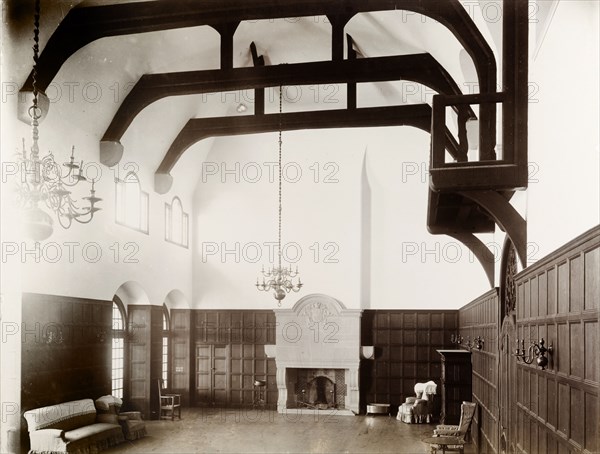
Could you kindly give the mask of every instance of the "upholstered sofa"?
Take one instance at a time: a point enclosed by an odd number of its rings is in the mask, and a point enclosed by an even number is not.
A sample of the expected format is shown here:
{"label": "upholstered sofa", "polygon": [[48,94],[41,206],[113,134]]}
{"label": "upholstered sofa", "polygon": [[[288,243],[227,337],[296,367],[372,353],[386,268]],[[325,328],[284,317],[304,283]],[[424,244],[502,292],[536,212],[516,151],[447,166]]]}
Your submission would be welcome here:
{"label": "upholstered sofa", "polygon": [[30,441],[30,454],[92,454],[124,441],[124,435],[121,426],[117,423],[98,422],[96,408],[92,399],[83,399],[25,411],[24,416],[27,422]]}

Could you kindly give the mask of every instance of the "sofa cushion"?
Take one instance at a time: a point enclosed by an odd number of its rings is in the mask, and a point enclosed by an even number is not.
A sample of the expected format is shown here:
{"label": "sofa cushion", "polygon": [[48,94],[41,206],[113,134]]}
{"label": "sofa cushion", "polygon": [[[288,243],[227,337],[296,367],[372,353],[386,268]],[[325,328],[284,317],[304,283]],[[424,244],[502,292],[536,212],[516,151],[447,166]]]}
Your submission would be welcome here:
{"label": "sofa cushion", "polygon": [[122,399],[111,395],[105,395],[95,400],[95,404],[96,408],[99,412],[113,412],[113,410],[116,406],[118,413],[118,408],[122,407]]}
{"label": "sofa cushion", "polygon": [[77,440],[87,438],[92,438],[97,435],[106,432],[110,430],[121,430],[120,425],[117,425],[105,423],[95,423],[90,425],[89,425],[68,431],[65,430],[64,437],[67,442],[71,442]]}
{"label": "sofa cushion", "polygon": [[103,449],[121,442],[125,439],[120,425],[109,424],[105,423],[95,423],[90,425],[71,430],[64,433],[64,437],[66,441],[66,452],[75,452],[89,446]]}

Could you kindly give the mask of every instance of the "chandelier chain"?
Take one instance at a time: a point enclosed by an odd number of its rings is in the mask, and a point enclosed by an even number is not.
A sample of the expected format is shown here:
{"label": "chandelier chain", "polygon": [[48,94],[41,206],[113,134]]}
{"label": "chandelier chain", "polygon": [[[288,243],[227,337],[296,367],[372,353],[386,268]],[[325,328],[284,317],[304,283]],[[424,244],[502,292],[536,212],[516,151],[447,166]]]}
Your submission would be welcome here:
{"label": "chandelier chain", "polygon": [[32,77],[33,99],[33,105],[35,110],[37,111],[38,103],[37,76],[37,68],[39,57],[39,30],[40,8],[40,0],[35,0],[34,25],[34,39],[33,52],[34,50],[33,59]]}
{"label": "chandelier chain", "polygon": [[279,170],[278,203],[278,264],[281,269],[281,261],[282,251],[281,247],[282,225],[282,85],[280,85],[279,90],[279,116],[278,120],[279,124],[278,150]]}
{"label": "chandelier chain", "polygon": [[32,146],[32,153],[36,158],[39,154],[39,148],[38,144],[39,136],[39,132],[38,128],[41,115],[38,105],[37,71],[37,67],[39,58],[39,54],[40,4],[40,0],[35,0],[34,23],[33,67],[32,70],[32,80],[33,102],[29,112],[32,120],[32,137],[33,141]]}

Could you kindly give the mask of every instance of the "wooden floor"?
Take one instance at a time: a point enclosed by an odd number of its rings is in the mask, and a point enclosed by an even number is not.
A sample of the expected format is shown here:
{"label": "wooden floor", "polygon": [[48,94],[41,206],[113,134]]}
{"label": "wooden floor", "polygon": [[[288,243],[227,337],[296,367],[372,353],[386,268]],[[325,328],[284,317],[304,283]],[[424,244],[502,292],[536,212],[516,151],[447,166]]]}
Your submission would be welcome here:
{"label": "wooden floor", "polygon": [[[428,446],[420,440],[431,435],[435,424],[406,424],[387,416],[334,416],[282,415],[272,411],[262,411],[227,409],[210,409],[195,408],[182,410],[182,420],[147,421],[148,436],[133,442],[126,442],[103,453],[125,452],[130,453],[385,453],[429,453]],[[464,453],[475,453],[474,446],[467,445]]]}

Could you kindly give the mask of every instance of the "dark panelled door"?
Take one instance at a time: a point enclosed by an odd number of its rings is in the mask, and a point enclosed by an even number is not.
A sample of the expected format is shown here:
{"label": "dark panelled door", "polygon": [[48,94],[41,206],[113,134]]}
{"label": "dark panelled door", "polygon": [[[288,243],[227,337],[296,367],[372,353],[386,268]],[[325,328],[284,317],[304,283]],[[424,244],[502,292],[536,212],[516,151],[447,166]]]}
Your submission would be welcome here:
{"label": "dark panelled door", "polygon": [[195,402],[198,405],[225,405],[229,403],[228,394],[228,379],[229,345],[196,344],[196,354],[195,385],[196,383]]}

